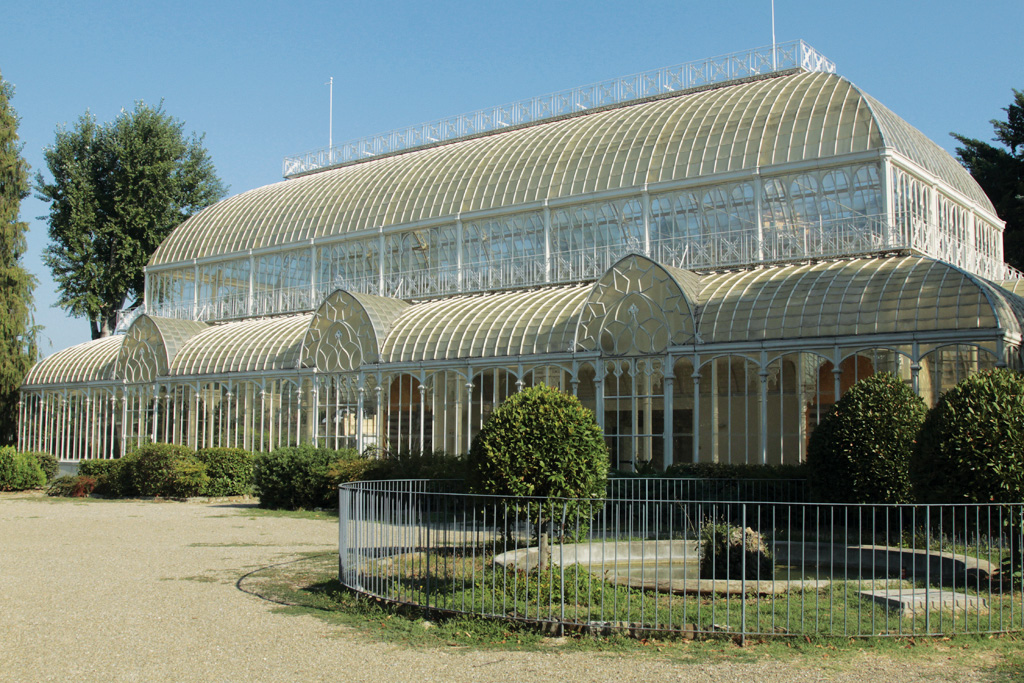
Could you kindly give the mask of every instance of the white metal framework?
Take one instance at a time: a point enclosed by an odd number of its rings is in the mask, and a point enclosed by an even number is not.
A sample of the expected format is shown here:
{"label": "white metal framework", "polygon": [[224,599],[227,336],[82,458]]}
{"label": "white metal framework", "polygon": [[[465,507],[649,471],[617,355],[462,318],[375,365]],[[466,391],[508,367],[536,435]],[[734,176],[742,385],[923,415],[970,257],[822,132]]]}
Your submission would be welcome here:
{"label": "white metal framework", "polygon": [[367,158],[483,133],[579,113],[606,106],[698,88],[725,81],[795,69],[835,73],[835,64],[804,42],[800,40],[700,60],[606,81],[372,136],[300,155],[285,157],[282,174],[288,178],[347,163],[362,161]]}
{"label": "white metal framework", "polygon": [[121,455],[130,445],[150,440],[263,449],[309,441],[339,447],[465,451],[493,408],[514,392],[541,382],[572,392],[596,412],[618,467],[667,466],[678,461],[799,462],[819,417],[858,379],[883,370],[898,374],[930,403],[965,375],[995,366],[1020,366],[1024,288],[1002,261],[1001,223],[978,186],[948,154],[848,81],[825,70],[795,69],[585,111],[331,168],[229,198],[188,219],[158,248],[147,269],[147,304],[121,323],[127,334],[62,351],[34,366],[22,388],[19,444],[70,460]]}

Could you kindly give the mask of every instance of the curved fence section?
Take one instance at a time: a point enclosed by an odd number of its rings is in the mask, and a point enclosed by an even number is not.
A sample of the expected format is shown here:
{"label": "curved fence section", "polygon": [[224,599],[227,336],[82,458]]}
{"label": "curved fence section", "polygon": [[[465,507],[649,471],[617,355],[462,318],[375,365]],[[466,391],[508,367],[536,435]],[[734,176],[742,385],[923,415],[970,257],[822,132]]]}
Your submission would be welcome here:
{"label": "curved fence section", "polygon": [[[633,479],[611,483],[607,498],[575,500],[467,495],[460,483],[412,480],[350,483],[340,488],[339,570],[341,583],[353,590],[394,603],[417,605],[427,610],[538,623],[555,632],[652,634],[819,635],[859,637],[1024,631],[1024,594],[1021,583],[1024,505],[829,505],[779,500],[788,489],[796,497],[803,487],[776,481],[730,487],[721,480]],[[775,495],[775,500],[750,499],[756,493]]]}

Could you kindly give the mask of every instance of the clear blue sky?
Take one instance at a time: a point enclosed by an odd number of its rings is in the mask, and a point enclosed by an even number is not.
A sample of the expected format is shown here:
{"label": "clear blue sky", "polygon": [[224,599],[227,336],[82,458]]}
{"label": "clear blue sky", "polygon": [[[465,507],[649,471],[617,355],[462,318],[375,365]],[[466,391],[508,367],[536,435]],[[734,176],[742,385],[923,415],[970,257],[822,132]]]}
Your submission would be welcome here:
{"label": "clear blue sky", "polygon": [[[153,104],[163,99],[166,111],[185,122],[186,130],[204,133],[217,170],[233,194],[278,181],[283,157],[328,145],[328,77],[335,78],[334,138],[336,142],[615,77],[771,43],[770,0],[630,1],[408,2],[391,1],[179,2],[8,0],[3,7],[0,73],[17,88],[13,103],[21,117],[20,136],[33,173],[44,169],[42,149],[53,141],[57,125],[74,122],[88,108],[105,122],[140,99]],[[802,38],[832,60],[843,74],[951,152],[950,130],[990,140],[990,119],[1002,116],[1013,88],[1024,89],[1024,0],[858,0],[854,2],[776,0],[776,31],[779,42]],[[88,323],[53,308],[54,286],[40,256],[47,242],[44,204],[33,198],[22,203],[22,216],[32,222],[26,266],[38,276],[36,320],[44,326],[43,355],[89,339]]]}

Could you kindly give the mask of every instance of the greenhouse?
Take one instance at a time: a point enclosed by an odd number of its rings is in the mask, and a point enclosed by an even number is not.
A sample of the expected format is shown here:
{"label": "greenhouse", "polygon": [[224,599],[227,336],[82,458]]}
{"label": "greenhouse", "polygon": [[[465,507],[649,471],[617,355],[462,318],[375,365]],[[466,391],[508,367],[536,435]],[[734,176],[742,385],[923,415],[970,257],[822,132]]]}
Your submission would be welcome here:
{"label": "greenhouse", "polygon": [[21,387],[20,447],[50,451],[64,461],[119,456],[134,444],[155,441],[264,450],[304,441],[338,447],[466,451],[484,419],[508,395],[542,381],[576,394],[595,412],[619,469],[664,468],[676,462],[798,463],[819,417],[858,379],[884,370],[898,374],[929,403],[961,378],[985,368],[1020,365],[1024,283],[1002,260],[1002,222],[973,178],[948,153],[846,79],[808,45],[798,42],[679,67],[594,86],[464,118],[458,129],[380,137],[372,148],[357,143],[287,164],[287,180],[225,199],[185,221],[159,247],[146,268],[146,303],[126,318],[123,333],[63,350],[36,364]]}

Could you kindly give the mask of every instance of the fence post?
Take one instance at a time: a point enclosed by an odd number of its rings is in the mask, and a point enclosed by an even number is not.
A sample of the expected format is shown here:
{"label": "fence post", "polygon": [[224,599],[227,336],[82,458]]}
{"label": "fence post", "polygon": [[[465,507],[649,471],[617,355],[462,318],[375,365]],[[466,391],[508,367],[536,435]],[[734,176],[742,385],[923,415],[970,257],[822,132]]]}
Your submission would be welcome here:
{"label": "fence post", "polygon": [[345,584],[344,575],[344,570],[343,555],[345,551],[347,541],[345,532],[347,524],[347,519],[345,502],[346,494],[339,483],[338,491],[339,501],[339,542],[338,565],[338,578],[340,583]]}
{"label": "fence post", "polygon": [[741,503],[741,594],[740,598],[741,604],[741,621],[740,644],[741,646],[745,645],[746,621],[746,573],[747,539],[746,535],[747,527],[747,508],[746,503]]}
{"label": "fence post", "polygon": [[931,556],[931,530],[930,519],[931,505],[926,505],[925,514],[925,537],[926,545],[924,558],[925,562],[925,631],[926,635],[931,632],[930,625],[930,580]]}
{"label": "fence post", "polygon": [[431,496],[424,491],[426,500],[425,513],[425,534],[426,540],[424,548],[426,570],[425,575],[425,611],[428,616],[430,615],[431,580],[431,569],[430,565],[431,551],[430,526],[431,520]]}

